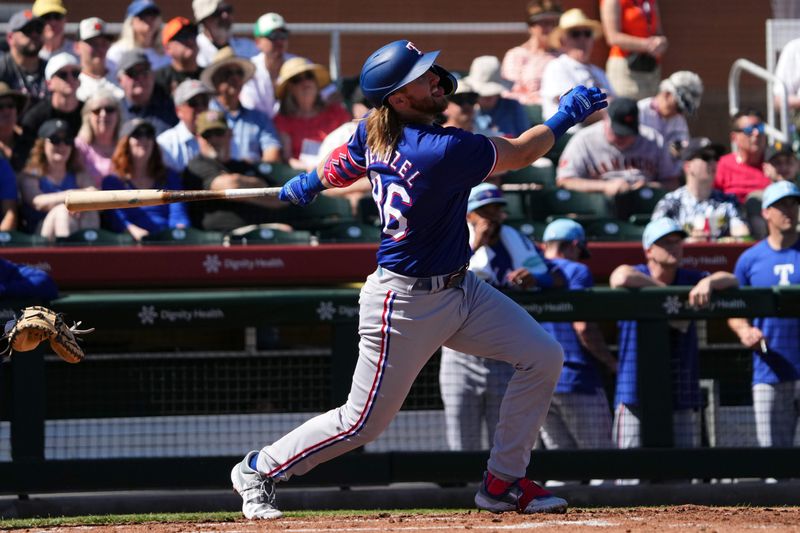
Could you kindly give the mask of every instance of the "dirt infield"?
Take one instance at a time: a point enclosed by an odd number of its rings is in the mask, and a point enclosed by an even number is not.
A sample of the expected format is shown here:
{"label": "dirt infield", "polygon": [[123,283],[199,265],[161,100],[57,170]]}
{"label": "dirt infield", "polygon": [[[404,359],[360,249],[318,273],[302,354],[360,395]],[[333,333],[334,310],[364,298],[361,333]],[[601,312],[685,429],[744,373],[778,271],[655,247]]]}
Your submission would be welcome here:
{"label": "dirt infield", "polygon": [[238,520],[231,522],[193,522],[158,523],[61,527],[26,529],[13,531],[76,533],[101,531],[162,533],[189,533],[279,531],[298,533],[358,532],[363,533],[458,531],[483,531],[490,532],[539,530],[560,532],[599,531],[612,533],[621,532],[629,533],[662,531],[733,532],[749,532],[753,531],[800,532],[800,507],[751,508],[747,507],[710,507],[687,505],[681,506],[619,509],[573,509],[564,515],[526,515],[510,514],[494,515],[485,512],[465,511],[422,513],[396,512],[362,512],[345,515],[307,517],[288,516],[274,521],[257,521]]}

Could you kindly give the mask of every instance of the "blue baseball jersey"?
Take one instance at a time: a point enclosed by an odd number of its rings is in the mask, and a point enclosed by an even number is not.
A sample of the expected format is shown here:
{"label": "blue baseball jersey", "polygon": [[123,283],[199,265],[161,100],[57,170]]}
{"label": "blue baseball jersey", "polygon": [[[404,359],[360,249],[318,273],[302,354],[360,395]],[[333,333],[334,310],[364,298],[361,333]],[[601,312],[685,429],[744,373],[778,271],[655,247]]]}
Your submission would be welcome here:
{"label": "blue baseball jersey", "polygon": [[16,176],[8,160],[0,157],[0,200],[12,200],[16,201],[18,197]]}
{"label": "blue baseball jersey", "polygon": [[[753,351],[753,384],[764,383],[775,383],[800,379],[800,318],[759,317],[752,320],[753,325],[761,330],[765,337],[768,349],[766,355]],[[800,240],[785,250],[774,250],[766,240],[762,240],[742,253],[736,264],[734,272],[741,286],[767,287],[796,285],[800,284]]]}
{"label": "blue baseball jersey", "polygon": [[[562,345],[564,352],[564,365],[555,392],[560,393],[594,393],[601,385],[601,380],[595,359],[591,354],[580,342],[571,322],[541,322],[542,327],[547,331]],[[549,259],[565,276],[568,290],[581,290],[593,287],[593,277],[588,267],[584,264],[560,258]]]}
{"label": "blue baseball jersey", "polygon": [[466,220],[466,208],[470,189],[484,180],[493,171],[497,156],[495,146],[489,138],[452,127],[444,128],[437,125],[406,124],[396,149],[386,154],[372,153],[366,144],[366,121],[361,121],[346,148],[334,152],[335,164],[347,165],[353,171],[350,175],[367,175],[372,185],[372,194],[379,209],[382,226],[382,236],[376,260],[380,266],[398,274],[414,277],[426,277],[451,273],[465,265],[471,257]]}
{"label": "blue baseball jersey", "polygon": [[[699,383],[699,349],[695,323],[691,322],[688,329],[685,333],[670,327],[671,372],[673,395],[673,409],[695,408],[702,405]],[[619,329],[619,361],[615,405],[621,404],[638,405],[637,374],[637,321],[620,321],[618,325]],[[690,270],[679,268],[672,286],[693,286],[710,273],[707,272]],[[634,265],[636,270],[650,276],[650,272],[646,264]]]}

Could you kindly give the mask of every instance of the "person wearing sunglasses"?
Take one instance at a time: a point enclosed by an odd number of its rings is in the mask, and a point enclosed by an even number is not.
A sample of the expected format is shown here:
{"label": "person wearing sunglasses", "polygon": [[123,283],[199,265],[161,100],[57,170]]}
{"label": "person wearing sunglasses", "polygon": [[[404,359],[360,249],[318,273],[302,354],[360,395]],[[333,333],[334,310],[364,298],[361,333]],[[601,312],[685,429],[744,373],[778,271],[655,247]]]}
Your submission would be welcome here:
{"label": "person wearing sunglasses", "polygon": [[[183,188],[180,175],[168,169],[163,163],[161,152],[156,140],[156,129],[148,120],[136,118],[127,122],[122,126],[119,139],[112,157],[113,174],[103,177],[102,190],[121,190],[154,189],[179,190]],[[144,237],[167,229],[184,228],[189,226],[186,203],[179,202],[172,204],[109,210],[103,214],[104,226],[118,233],[128,232],[136,241],[141,241]]]}
{"label": "person wearing sunglasses", "polygon": [[163,53],[162,43],[158,38],[162,25],[161,11],[158,5],[152,0],[133,0],[126,9],[126,14],[118,40],[112,44],[107,53],[107,63],[109,70],[116,74],[118,69],[121,58],[125,53],[135,49],[143,52],[154,70],[170,64],[170,58]]}
{"label": "person wearing sunglasses", "polygon": [[732,117],[730,139],[734,148],[733,152],[722,157],[718,163],[713,187],[727,194],[734,194],[740,203],[744,203],[748,194],[754,191],[761,190],[770,184],[771,180],[766,176],[763,170],[763,164],[767,141],[765,133],[765,125],[761,113],[753,109],[746,109],[738,112]]}
{"label": "person wearing sunglasses", "polygon": [[526,42],[507,51],[503,58],[501,68],[501,76],[513,84],[507,95],[525,105],[540,105],[542,101],[540,92],[543,72],[546,65],[557,56],[550,43],[550,34],[556,27],[563,12],[562,6],[558,0],[531,0],[527,6],[527,21],[529,37]]}
{"label": "person wearing sunglasses", "polygon": [[171,63],[155,72],[155,83],[163,89],[165,93],[172,94],[183,81],[189,79],[199,80],[202,69],[197,63],[198,50],[196,40],[198,33],[197,26],[185,17],[175,17],[166,23],[162,32],[162,42],[165,51],[171,59]]}
{"label": "person wearing sunglasses", "polygon": [[[576,7],[563,13],[560,18],[558,26],[550,35],[551,44],[563,52],[560,56],[547,64],[544,70],[541,89],[543,118],[546,120],[555,114],[558,108],[559,98],[572,87],[578,85],[600,88],[612,98],[614,93],[603,69],[590,63],[595,41],[602,33],[600,23],[587,17],[583,11]],[[603,118],[606,113],[596,113],[581,125],[575,125],[577,130]]]}
{"label": "person wearing sunglasses", "polygon": [[64,203],[67,190],[96,190],[92,179],[82,171],[81,156],[74,148],[74,136],[68,123],[61,119],[50,119],[43,123],[38,131],[37,138],[31,151],[23,174],[19,181],[22,201],[21,218],[26,231],[39,235],[51,242],[60,237],[66,237],[79,230],[99,228],[100,221],[98,212],[73,213],[67,210]]}
{"label": "person wearing sunglasses", "polygon": [[0,54],[0,81],[5,82],[12,90],[16,90],[28,96],[29,100],[28,106],[24,112],[46,95],[47,89],[45,82],[45,63],[38,55],[42,45],[42,34],[45,23],[39,18],[34,16],[30,10],[23,10],[13,14],[7,24],[7,32],[6,39],[9,49],[8,53]]}
{"label": "person wearing sunglasses", "polygon": [[79,39],[74,48],[79,58],[81,67],[80,84],[77,93],[78,99],[84,102],[97,92],[101,90],[108,90],[120,101],[124,96],[124,91],[119,87],[118,82],[106,65],[106,59],[109,48],[113,40],[112,36],[107,31],[106,22],[98,17],[90,17],[79,21]]}
{"label": "person wearing sunglasses", "polygon": [[125,96],[121,102],[127,119],[140,118],[148,120],[156,129],[159,134],[177,124],[178,121],[170,94],[155,84],[155,79],[151,64],[145,53],[139,50],[131,50],[121,56],[117,75]]}
{"label": "person wearing sunglasses", "polygon": [[278,112],[279,104],[275,96],[275,88],[281,68],[285,62],[297,56],[288,52],[289,38],[290,34],[283,17],[276,13],[266,13],[256,21],[253,31],[256,43],[260,53],[250,59],[256,67],[253,78],[244,85],[240,97],[243,105],[263,112],[273,119]]}
{"label": "person wearing sunglasses", "polygon": [[31,9],[34,16],[41,18],[44,23],[43,32],[43,45],[39,53],[39,57],[45,61],[59,53],[64,52],[73,53],[74,49],[74,42],[65,36],[65,29],[67,10],[64,5],[62,0],[36,0]]}
{"label": "person wearing sunglasses", "polygon": [[173,95],[176,111],[179,121],[177,125],[158,135],[157,141],[161,149],[164,162],[169,168],[178,173],[183,172],[189,161],[198,155],[199,149],[196,137],[196,120],[198,115],[208,109],[210,98],[213,93],[207,86],[198,80],[185,79],[176,89]]}
{"label": "person wearing sunglasses", "polygon": [[85,103],[82,110],[82,124],[75,141],[76,150],[81,154],[85,171],[94,181],[96,185],[100,188],[102,178],[111,173],[111,159],[118,140],[122,117],[122,109],[119,101],[114,94],[106,89],[98,89]]}
{"label": "person wearing sunglasses", "polygon": [[720,145],[713,144],[710,139],[702,137],[692,139],[684,143],[680,155],[686,184],[664,196],[656,205],[650,219],[669,218],[677,221],[688,235],[686,242],[710,242],[720,240],[739,240],[749,237],[750,231],[740,212],[741,207],[737,199],[712,188],[718,160],[724,152],[724,148]]}
{"label": "person wearing sunglasses", "polygon": [[281,145],[278,133],[272,120],[264,113],[243,106],[240,99],[242,87],[253,75],[255,68],[252,62],[236,55],[232,47],[225,47],[216,54],[213,62],[202,72],[201,81],[215,90],[216,98],[211,104],[211,109],[223,111],[232,135],[231,157],[237,160],[273,163],[281,160]]}
{"label": "person wearing sunglasses", "polygon": [[18,122],[18,118],[27,104],[29,98],[21,92],[13,90],[4,82],[0,82],[0,158],[4,158],[8,161],[15,172],[21,171],[26,162],[26,154],[17,148],[22,146],[22,129]]}
{"label": "person wearing sunglasses", "polygon": [[197,37],[197,43],[199,51],[197,62],[202,67],[206,67],[213,62],[216,54],[225,47],[231,47],[238,57],[250,58],[258,54],[259,50],[251,39],[233,36],[232,28],[234,21],[234,7],[224,0],[192,0],[192,6],[195,22],[200,27],[200,32]]}
{"label": "person wearing sunglasses", "polygon": [[20,148],[28,151],[35,141],[40,126],[49,119],[59,119],[64,121],[69,125],[71,137],[76,136],[81,124],[81,112],[82,104],[77,97],[77,93],[80,83],[79,77],[80,71],[80,65],[75,56],[66,52],[62,52],[52,57],[47,63],[45,71],[45,77],[49,95],[30,108],[21,120],[25,145]]}

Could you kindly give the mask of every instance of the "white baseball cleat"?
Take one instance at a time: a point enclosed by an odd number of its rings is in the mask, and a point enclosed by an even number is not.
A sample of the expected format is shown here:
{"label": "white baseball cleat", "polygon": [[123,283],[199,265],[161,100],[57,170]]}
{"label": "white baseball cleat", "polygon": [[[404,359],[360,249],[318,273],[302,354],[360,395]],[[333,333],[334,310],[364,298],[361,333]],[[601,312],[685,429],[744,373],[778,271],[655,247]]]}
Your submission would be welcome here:
{"label": "white baseball cleat", "polygon": [[521,478],[513,483],[504,482],[495,477],[490,472],[485,472],[483,481],[475,497],[475,503],[478,508],[495,513],[515,511],[523,514],[542,513],[565,513],[568,505],[567,501],[550,493],[526,478]]}
{"label": "white baseball cleat", "polygon": [[282,512],[275,507],[275,490],[274,481],[270,478],[262,475],[250,467],[249,463],[252,456],[257,455],[259,451],[252,451],[247,454],[242,462],[236,464],[231,472],[231,479],[234,490],[243,498],[242,511],[245,517],[249,519],[274,519],[282,516]]}

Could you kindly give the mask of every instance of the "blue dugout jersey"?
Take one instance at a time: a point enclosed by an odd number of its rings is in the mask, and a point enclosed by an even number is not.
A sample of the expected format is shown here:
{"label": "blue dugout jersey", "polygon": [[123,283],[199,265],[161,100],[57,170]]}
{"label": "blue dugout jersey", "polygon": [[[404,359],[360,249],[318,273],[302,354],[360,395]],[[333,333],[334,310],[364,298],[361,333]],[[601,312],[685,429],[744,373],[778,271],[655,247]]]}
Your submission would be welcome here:
{"label": "blue dugout jersey", "polygon": [[[767,353],[753,352],[753,384],[764,383],[775,383],[800,379],[800,318],[759,317],[752,320],[753,325],[763,332],[768,348]],[[736,264],[734,272],[741,286],[767,287],[795,285],[800,284],[800,240],[785,250],[774,250],[766,240],[762,240],[742,253]]]}

